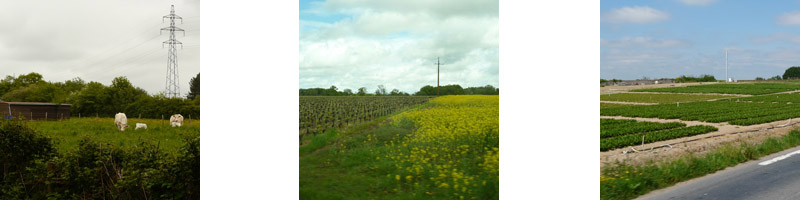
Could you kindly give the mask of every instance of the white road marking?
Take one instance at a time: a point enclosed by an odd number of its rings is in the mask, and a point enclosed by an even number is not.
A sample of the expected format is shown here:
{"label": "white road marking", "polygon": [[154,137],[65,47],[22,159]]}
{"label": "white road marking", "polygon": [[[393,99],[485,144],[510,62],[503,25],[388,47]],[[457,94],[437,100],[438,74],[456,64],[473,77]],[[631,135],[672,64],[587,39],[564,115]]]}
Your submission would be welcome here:
{"label": "white road marking", "polygon": [[772,159],[759,163],[759,165],[765,166],[787,158],[795,154],[800,154],[800,150],[798,150],[793,152],[777,157],[776,157]]}

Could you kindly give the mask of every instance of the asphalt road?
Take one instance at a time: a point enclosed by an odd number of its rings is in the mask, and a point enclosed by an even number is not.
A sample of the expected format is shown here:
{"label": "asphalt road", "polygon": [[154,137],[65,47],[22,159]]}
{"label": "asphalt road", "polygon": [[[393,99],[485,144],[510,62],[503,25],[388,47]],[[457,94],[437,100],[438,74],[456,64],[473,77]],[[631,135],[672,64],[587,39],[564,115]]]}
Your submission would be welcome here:
{"label": "asphalt road", "polygon": [[757,199],[768,199],[772,200],[791,199],[796,200],[800,199],[800,147],[796,147],[758,159],[699,178],[677,184],[671,187],[654,191],[637,199],[702,199],[706,200]]}

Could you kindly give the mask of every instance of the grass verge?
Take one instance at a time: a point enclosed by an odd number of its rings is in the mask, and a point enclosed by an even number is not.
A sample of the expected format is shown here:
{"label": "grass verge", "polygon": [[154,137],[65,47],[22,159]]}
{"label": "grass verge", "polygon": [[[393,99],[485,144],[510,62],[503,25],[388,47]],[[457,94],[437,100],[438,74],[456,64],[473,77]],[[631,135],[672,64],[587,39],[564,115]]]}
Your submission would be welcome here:
{"label": "grass verge", "polygon": [[624,163],[607,167],[601,170],[600,183],[600,199],[632,199],[654,190],[664,188],[693,178],[702,176],[751,160],[800,145],[800,131],[792,130],[789,134],[779,137],[766,139],[760,144],[743,143],[739,144],[726,144],[709,153],[702,155],[689,154],[674,160],[659,162],[653,162],[641,165],[628,165]]}

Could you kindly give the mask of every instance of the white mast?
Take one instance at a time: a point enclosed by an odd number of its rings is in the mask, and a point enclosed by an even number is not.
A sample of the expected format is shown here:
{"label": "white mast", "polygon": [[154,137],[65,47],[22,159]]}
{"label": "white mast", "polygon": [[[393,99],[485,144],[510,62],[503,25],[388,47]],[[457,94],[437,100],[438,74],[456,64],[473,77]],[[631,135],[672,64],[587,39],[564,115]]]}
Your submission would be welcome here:
{"label": "white mast", "polygon": [[728,82],[729,82],[728,71],[728,52],[727,48],[725,52],[725,56],[726,72],[726,77],[725,81]]}

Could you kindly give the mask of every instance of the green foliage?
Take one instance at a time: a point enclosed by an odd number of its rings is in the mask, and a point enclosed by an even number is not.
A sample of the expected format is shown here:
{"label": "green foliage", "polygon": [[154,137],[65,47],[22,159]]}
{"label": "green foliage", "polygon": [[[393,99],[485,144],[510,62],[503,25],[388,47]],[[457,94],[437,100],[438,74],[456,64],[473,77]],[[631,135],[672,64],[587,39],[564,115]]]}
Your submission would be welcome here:
{"label": "green foliage", "polygon": [[771,138],[757,144],[749,144],[743,143],[739,145],[727,144],[704,155],[688,154],[676,159],[639,165],[621,164],[608,167],[601,169],[600,186],[600,199],[633,199],[654,190],[671,186],[679,182],[702,176],[754,159],[800,145],[800,131],[794,130],[787,135],[776,138]]}
{"label": "green foliage", "polygon": [[638,122],[635,120],[625,120],[605,119],[601,119],[600,137],[601,139],[626,135],[637,133],[649,132],[654,131],[669,129],[680,127],[685,127],[686,124],[678,122],[661,123],[655,122]]}
{"label": "green foliage", "polygon": [[[461,95],[465,94],[465,90],[459,85],[447,85],[443,86],[440,86],[439,91],[439,95]],[[427,86],[427,85],[423,87],[414,95],[421,96],[435,96],[437,95],[437,91],[436,87],[432,86]]]}
{"label": "green foliage", "polygon": [[679,102],[683,103],[688,102],[700,101],[730,97],[731,96],[717,95],[691,94],[669,94],[647,93],[618,93],[614,94],[608,94],[600,95],[600,101],[612,101],[631,102],[654,103],[674,103]]}
{"label": "green foliage", "polygon": [[193,77],[190,81],[190,90],[187,96],[187,99],[194,100],[200,93],[200,73],[198,73],[196,77]]}
{"label": "green foliage", "polygon": [[[686,121],[700,121],[717,123],[722,122],[726,122],[737,125],[747,125],[758,124],[793,118],[800,117],[800,107],[798,104],[774,103],[761,103],[757,101],[742,101],[749,98],[731,98],[709,102],[705,101],[697,102],[674,104],[667,104],[640,106],[634,106],[610,108],[601,108],[600,113],[604,116],[619,116],[670,119],[680,119]],[[748,97],[754,100],[761,98],[770,98],[766,96],[764,97]],[[779,97],[770,95],[774,98]]]}
{"label": "green foliage", "polygon": [[132,148],[121,148],[109,143],[98,142],[91,137],[84,137],[80,140],[78,149],[55,156],[55,152],[49,138],[40,136],[20,120],[8,120],[0,122],[0,146],[5,165],[10,167],[10,171],[4,172],[0,186],[0,199],[43,199],[48,198],[63,199],[199,199],[199,135],[185,136],[183,140],[184,145],[175,154],[169,154],[161,150],[158,143],[144,141]]}
{"label": "green foliage", "polygon": [[756,77],[755,80],[757,81],[761,81],[766,80],[764,78],[760,77]]}
{"label": "green foliage", "polygon": [[491,85],[485,85],[487,86],[477,87],[469,87],[464,89],[464,94],[475,95],[499,95],[499,89]]}
{"label": "green foliage", "polygon": [[717,127],[702,125],[693,126],[671,129],[661,130],[657,131],[623,135],[614,137],[604,138],[600,140],[600,150],[605,151],[617,148],[636,145],[642,143],[642,137],[644,134],[644,143],[646,144],[661,141],[690,136],[717,131]]}
{"label": "green foliage", "polygon": [[782,79],[796,79],[800,78],[800,67],[796,66],[792,66],[786,70],[782,77]]}
{"label": "green foliage", "polygon": [[52,158],[57,155],[56,150],[50,138],[37,135],[34,130],[25,125],[23,120],[19,119],[12,119],[10,120],[0,120],[0,159],[2,166],[2,171],[0,171],[0,199],[13,199],[25,197],[24,195],[37,189],[43,189],[35,185],[25,184],[24,180],[30,180],[34,179],[36,175],[40,175],[43,166],[43,162]]}
{"label": "green foliage", "polygon": [[788,83],[750,83],[746,84],[718,84],[698,85],[683,87],[675,87],[659,88],[645,89],[631,90],[635,92],[657,92],[680,93],[711,93],[734,94],[746,94],[755,95],[775,93],[796,90],[800,89],[800,84]]}
{"label": "green foliage", "polygon": [[600,82],[601,84],[606,83],[609,81],[605,79],[600,79]]}
{"label": "green foliage", "polygon": [[609,103],[600,103],[600,108],[609,108],[622,107],[635,106],[637,105],[629,104],[625,104]]}
{"label": "green foliage", "polygon": [[[120,112],[137,115],[142,113],[142,117],[159,118],[163,115],[169,115],[178,113],[186,116],[190,115],[194,118],[199,118],[199,91],[194,99],[166,98],[162,95],[148,95],[144,89],[133,86],[126,77],[115,77],[109,87],[93,81],[87,84],[82,79],[78,78],[61,82],[52,83],[43,81],[41,74],[31,73],[27,75],[21,75],[17,78],[8,76],[0,82],[0,99],[7,101],[34,102],[44,102],[72,104],[71,115],[95,115],[108,117]],[[198,83],[197,88],[199,90],[199,73],[197,79],[192,79]]]}
{"label": "green foliage", "polygon": [[711,75],[702,75],[698,77],[682,75],[682,76],[676,78],[675,81],[677,83],[700,82],[716,82],[717,80]]}
{"label": "green foliage", "polygon": [[782,77],[779,75],[777,75],[768,79],[766,80],[782,80]]}

